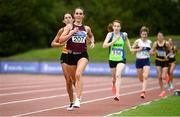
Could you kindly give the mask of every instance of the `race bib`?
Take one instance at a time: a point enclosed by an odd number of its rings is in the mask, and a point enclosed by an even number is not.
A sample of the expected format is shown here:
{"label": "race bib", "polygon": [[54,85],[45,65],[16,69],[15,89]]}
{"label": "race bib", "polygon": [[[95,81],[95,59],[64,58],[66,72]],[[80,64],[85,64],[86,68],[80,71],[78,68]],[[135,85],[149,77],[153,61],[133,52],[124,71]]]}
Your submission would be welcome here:
{"label": "race bib", "polygon": [[122,50],[121,49],[113,48],[112,50],[112,54],[115,56],[122,56],[123,54]]}
{"label": "race bib", "polygon": [[82,36],[78,35],[80,36],[76,35],[78,36],[72,36],[72,42],[77,43],[85,43],[86,37]]}
{"label": "race bib", "polygon": [[149,52],[147,51],[143,51],[142,50],[141,55],[144,56],[148,57],[149,56]]}
{"label": "race bib", "polygon": [[157,50],[157,54],[159,57],[163,57],[166,56],[166,52],[163,50]]}

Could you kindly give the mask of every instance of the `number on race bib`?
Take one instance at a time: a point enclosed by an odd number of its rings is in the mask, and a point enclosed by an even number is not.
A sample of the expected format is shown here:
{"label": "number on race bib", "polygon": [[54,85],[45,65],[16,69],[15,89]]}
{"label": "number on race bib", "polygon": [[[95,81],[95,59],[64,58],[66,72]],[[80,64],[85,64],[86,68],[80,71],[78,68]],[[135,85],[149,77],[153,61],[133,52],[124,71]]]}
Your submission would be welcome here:
{"label": "number on race bib", "polygon": [[163,50],[158,50],[157,53],[158,56],[162,57],[166,56],[166,52]]}
{"label": "number on race bib", "polygon": [[121,56],[123,55],[122,50],[118,49],[113,49],[112,52],[113,55],[118,56],[116,55]]}
{"label": "number on race bib", "polygon": [[72,42],[77,43],[85,43],[85,41],[86,37],[82,36],[72,36]]}
{"label": "number on race bib", "polygon": [[142,56],[149,56],[149,52],[147,51],[142,51]]}

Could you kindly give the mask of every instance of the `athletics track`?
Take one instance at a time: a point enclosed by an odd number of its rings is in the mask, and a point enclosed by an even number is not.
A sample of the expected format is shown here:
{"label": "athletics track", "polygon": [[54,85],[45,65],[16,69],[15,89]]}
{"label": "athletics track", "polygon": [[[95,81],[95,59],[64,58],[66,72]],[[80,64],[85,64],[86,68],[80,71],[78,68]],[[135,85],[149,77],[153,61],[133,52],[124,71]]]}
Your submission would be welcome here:
{"label": "athletics track", "polygon": [[[65,81],[63,76],[59,75],[40,75],[18,74],[0,74],[0,116],[105,116],[115,112],[118,112],[146,102],[153,101],[151,100],[159,99],[158,95],[160,91],[157,78],[148,78],[148,88],[146,94],[146,98],[142,100],[139,96],[141,89],[141,85],[137,78],[123,77],[122,79],[122,83],[120,95],[120,101],[118,102],[113,100],[113,96],[111,92],[111,76],[83,76],[82,80],[83,80],[84,85],[82,97],[81,107],[72,111],[67,111],[66,109],[69,104],[67,93],[65,87]],[[180,79],[176,77],[175,82],[175,89],[180,89]],[[167,93],[167,95],[172,95],[173,91]]]}

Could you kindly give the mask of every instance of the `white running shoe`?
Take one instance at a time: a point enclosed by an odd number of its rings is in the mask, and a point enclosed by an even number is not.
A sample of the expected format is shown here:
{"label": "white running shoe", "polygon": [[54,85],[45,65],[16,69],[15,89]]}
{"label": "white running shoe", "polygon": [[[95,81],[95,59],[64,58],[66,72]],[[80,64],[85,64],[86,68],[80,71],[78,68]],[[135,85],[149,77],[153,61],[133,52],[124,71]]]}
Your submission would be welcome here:
{"label": "white running shoe", "polygon": [[174,89],[174,88],[173,84],[171,83],[173,82],[169,82],[167,85],[168,92],[169,91]]}
{"label": "white running shoe", "polygon": [[68,111],[72,111],[74,107],[73,108],[74,104],[75,103],[70,103],[69,107],[67,109]]}
{"label": "white running shoe", "polygon": [[80,108],[80,99],[76,98],[76,99],[73,106],[75,107],[73,108]]}
{"label": "white running shoe", "polygon": [[170,83],[170,87],[168,88],[173,89],[174,89],[174,87],[172,83]]}

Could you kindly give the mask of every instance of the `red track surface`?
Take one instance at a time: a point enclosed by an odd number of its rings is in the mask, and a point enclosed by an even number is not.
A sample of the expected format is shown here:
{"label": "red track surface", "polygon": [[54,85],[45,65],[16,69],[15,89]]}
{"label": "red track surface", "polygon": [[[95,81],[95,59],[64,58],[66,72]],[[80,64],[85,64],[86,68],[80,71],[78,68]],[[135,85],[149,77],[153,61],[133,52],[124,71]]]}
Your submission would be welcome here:
{"label": "red track surface", "polygon": [[[81,106],[81,108],[70,111],[65,110],[69,104],[67,93],[65,87],[65,81],[63,76],[51,75],[31,75],[9,74],[0,74],[0,116],[105,116],[112,113],[116,112],[147,102],[154,100],[159,98],[158,95],[160,91],[157,79],[153,78],[149,78],[148,83],[148,90],[146,94],[146,98],[142,100],[139,96],[141,89],[141,85],[137,78],[131,78],[125,77],[122,79],[121,94],[119,103],[113,100],[113,96],[111,92],[111,80],[110,76],[84,76],[83,79],[84,85]],[[180,79],[175,79],[175,89],[180,89]],[[167,93],[167,95],[172,95],[173,91]]]}

